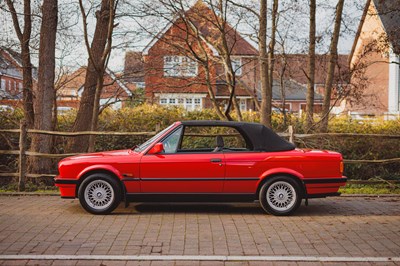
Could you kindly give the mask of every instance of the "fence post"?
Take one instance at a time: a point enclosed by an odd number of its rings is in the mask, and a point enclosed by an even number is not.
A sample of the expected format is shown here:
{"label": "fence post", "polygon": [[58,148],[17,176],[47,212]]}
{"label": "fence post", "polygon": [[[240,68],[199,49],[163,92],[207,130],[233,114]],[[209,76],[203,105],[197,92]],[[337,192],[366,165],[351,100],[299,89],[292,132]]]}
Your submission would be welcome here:
{"label": "fence post", "polygon": [[19,147],[19,168],[18,191],[24,191],[25,189],[25,185],[26,165],[26,156],[25,151],[26,151],[27,131],[27,127],[26,122],[27,121],[23,120],[20,122],[20,126]]}
{"label": "fence post", "polygon": [[289,125],[288,129],[289,133],[289,142],[293,143],[294,145],[294,130],[292,125]]}

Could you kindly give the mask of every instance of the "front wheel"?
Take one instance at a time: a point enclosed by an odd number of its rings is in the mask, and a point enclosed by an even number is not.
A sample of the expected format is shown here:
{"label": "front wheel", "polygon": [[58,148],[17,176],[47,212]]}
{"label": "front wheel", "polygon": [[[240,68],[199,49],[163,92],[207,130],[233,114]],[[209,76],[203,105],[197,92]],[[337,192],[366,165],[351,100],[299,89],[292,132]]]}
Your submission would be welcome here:
{"label": "front wheel", "polygon": [[289,177],[285,176],[276,176],[267,181],[262,187],[259,194],[259,200],[262,207],[265,211],[269,213],[274,215],[281,216],[289,215],[295,212],[301,203],[301,189],[298,183],[293,179]]}
{"label": "front wheel", "polygon": [[78,194],[80,202],[83,208],[87,211],[93,214],[107,214],[112,212],[119,204],[121,200],[121,190],[119,185],[117,181],[109,175],[101,173],[96,173],[87,177],[82,183],[79,188]]}

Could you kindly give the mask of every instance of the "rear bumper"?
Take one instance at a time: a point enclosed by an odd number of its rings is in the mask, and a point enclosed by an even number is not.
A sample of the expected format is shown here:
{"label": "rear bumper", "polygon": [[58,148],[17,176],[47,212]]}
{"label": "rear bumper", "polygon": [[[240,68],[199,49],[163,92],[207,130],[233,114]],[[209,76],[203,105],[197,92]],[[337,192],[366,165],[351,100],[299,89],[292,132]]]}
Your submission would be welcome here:
{"label": "rear bumper", "polygon": [[71,179],[61,178],[58,176],[54,178],[55,184],[55,186],[59,187],[61,197],[64,198],[75,198],[76,196],[76,187],[78,183],[78,180],[76,179]]}
{"label": "rear bumper", "polygon": [[343,186],[347,181],[347,177],[343,176],[342,178],[311,178],[305,179],[302,181],[306,184],[342,184],[343,182]]}
{"label": "rear bumper", "polygon": [[343,176],[342,178],[314,178],[304,179],[303,182],[306,189],[308,198],[317,198],[331,196],[338,196],[341,194],[337,192],[341,186],[345,186],[345,185],[347,181],[347,177]]}

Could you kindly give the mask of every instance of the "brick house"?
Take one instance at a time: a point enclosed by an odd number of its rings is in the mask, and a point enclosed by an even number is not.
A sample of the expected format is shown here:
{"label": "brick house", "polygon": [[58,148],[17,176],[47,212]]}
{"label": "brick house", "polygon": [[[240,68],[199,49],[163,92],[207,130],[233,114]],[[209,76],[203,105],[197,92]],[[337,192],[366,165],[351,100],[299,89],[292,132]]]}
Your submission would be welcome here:
{"label": "brick house", "polygon": [[[308,79],[308,61],[309,59],[307,54],[290,54],[282,55],[275,55],[275,79],[279,81],[282,77],[287,82],[293,82],[295,84],[286,88],[286,97],[291,106],[286,106],[294,112],[305,111],[306,107],[306,98]],[[349,82],[349,78],[348,55],[343,54],[339,54],[337,63],[335,69],[333,84],[333,95],[331,103],[333,107],[331,113],[334,114],[340,114],[345,112],[345,98],[340,98],[338,102],[336,91],[342,87],[348,86]],[[329,56],[324,54],[316,54],[315,63],[315,72],[314,89],[315,93],[314,98],[314,108],[315,112],[319,112],[322,110],[325,81],[327,73],[329,60]],[[297,84],[298,88],[294,88]],[[280,87],[276,90],[280,91]]]}
{"label": "brick house", "polygon": [[[224,69],[216,46],[220,44],[220,33],[205,17],[214,17],[213,11],[201,1],[197,1],[195,5],[184,14],[189,18],[201,34],[200,45],[193,36],[192,29],[185,24],[182,18],[177,18],[167,25],[151,41],[141,53],[130,51],[126,53],[124,75],[130,77],[129,81],[145,87],[145,96],[148,102],[164,105],[179,105],[188,110],[208,108],[212,107],[206,80],[206,72],[200,61],[193,57],[191,50],[200,53],[205,51],[213,63],[209,65],[210,81],[213,93],[220,106],[224,106],[230,95],[225,82]],[[259,72],[258,51],[234,29],[227,25],[227,39],[233,68],[236,72],[236,85],[235,94],[241,110],[256,110],[255,101],[261,101]],[[275,110],[283,107],[283,95],[286,110],[293,112],[298,112],[305,109],[306,103],[308,58],[306,54],[293,54],[289,55],[276,55],[273,88],[273,105]],[[323,90],[326,74],[328,59],[327,55],[317,55],[316,62],[315,111],[321,110],[323,99]],[[344,76],[348,73],[347,60],[347,55],[340,55],[335,74],[335,88],[348,83]],[[341,113],[345,109],[341,102],[335,103],[334,113]],[[280,75],[284,66],[283,59],[287,62],[285,66],[286,71]]]}
{"label": "brick house", "polygon": [[[203,17],[213,12],[202,1],[198,1],[191,9],[186,12],[185,16],[190,18],[200,32],[201,40],[195,38],[192,31],[182,19],[178,18],[171,23],[165,26],[164,30],[158,33],[143,51],[145,94],[146,98],[149,102],[164,105],[180,105],[189,110],[208,108],[212,107],[206,79],[207,72],[209,71],[209,78],[216,100],[223,104],[229,96],[224,79],[224,72],[218,52],[213,45],[205,40],[216,42],[219,36],[216,29]],[[243,111],[252,108],[251,97],[246,89],[255,93],[257,76],[256,66],[258,63],[256,59],[258,54],[257,50],[235,31],[232,27],[227,25],[227,39],[233,66],[236,71],[237,84],[236,89],[236,96]],[[205,52],[210,59],[209,64],[205,67],[188,52],[191,48],[199,55],[205,56]],[[130,59],[127,53],[126,61]]]}
{"label": "brick house", "polygon": [[400,80],[399,76],[400,68],[400,0],[382,1],[384,0],[368,0],[354,41],[349,61],[351,69],[359,69],[363,76],[354,76],[352,82],[355,83],[365,81],[365,86],[358,100],[348,99],[347,108],[350,112],[362,115],[377,115],[400,116]]}
{"label": "brick house", "polygon": [[[20,100],[22,99],[23,79],[22,66],[20,54],[10,49],[0,47],[0,105],[5,106],[9,106],[14,108],[20,105]],[[34,83],[37,79],[37,73],[36,68],[33,68],[32,72]]]}
{"label": "brick house", "polygon": [[[86,67],[82,67],[68,75],[63,76],[58,83],[59,84],[57,92],[57,105],[60,110],[78,109],[80,99],[83,91],[83,85],[85,81],[86,71]],[[127,84],[119,77],[107,68],[104,77],[104,86],[100,98],[100,106],[108,105],[114,109],[119,109],[124,106],[126,101],[132,97],[135,86],[131,84]]]}

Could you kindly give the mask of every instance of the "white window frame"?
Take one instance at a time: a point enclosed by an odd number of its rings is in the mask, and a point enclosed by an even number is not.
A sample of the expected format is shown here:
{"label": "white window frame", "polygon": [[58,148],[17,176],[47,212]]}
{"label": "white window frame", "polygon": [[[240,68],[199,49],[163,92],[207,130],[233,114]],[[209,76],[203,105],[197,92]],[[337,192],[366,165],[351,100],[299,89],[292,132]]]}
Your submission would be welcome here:
{"label": "white window frame", "polygon": [[231,62],[233,71],[234,71],[236,76],[241,76],[242,74],[242,66],[243,68],[242,62],[242,58],[238,57],[233,57],[232,59],[231,57]]}
{"label": "white window frame", "polygon": [[6,91],[6,80],[5,79],[1,79],[1,85],[0,89],[4,91]]}
{"label": "white window frame", "polygon": [[188,111],[201,110],[203,109],[203,97],[202,97],[198,95],[181,95],[183,96],[177,95],[172,95],[170,96],[161,96],[159,99],[159,104],[165,106],[181,106]]}
{"label": "white window frame", "polygon": [[[306,109],[306,105],[308,104],[304,103],[300,103],[300,109],[298,110],[302,110],[302,107],[304,107],[304,113]],[[315,109],[315,106],[321,106],[322,108],[323,104],[324,103],[315,103],[313,104]]]}
{"label": "white window frame", "polygon": [[168,56],[164,56],[164,76],[169,77],[193,77],[197,76],[198,72],[198,65],[196,61],[189,58],[190,57],[182,56],[178,56],[170,55]]}
{"label": "white window frame", "polygon": [[247,111],[247,99],[245,99],[241,98],[239,102],[240,110],[243,111]]}

